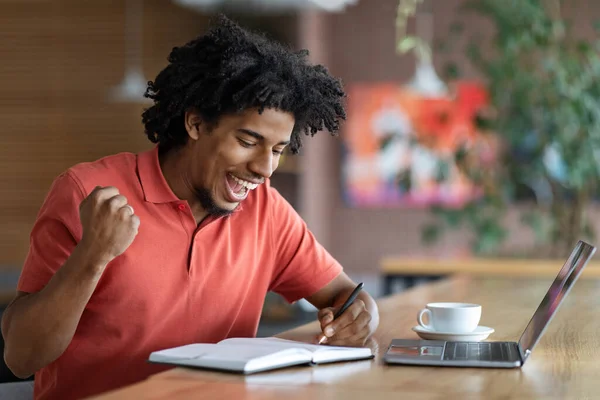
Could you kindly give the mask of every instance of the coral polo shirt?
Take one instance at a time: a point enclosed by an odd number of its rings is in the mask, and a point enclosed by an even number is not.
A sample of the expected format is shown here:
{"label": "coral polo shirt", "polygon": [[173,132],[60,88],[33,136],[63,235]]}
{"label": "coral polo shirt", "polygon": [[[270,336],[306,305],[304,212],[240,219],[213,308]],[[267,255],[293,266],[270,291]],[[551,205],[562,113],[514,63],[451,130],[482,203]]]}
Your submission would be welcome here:
{"label": "coral polo shirt", "polygon": [[267,290],[277,292],[291,302],[309,296],[325,286],[341,272],[341,267],[315,239],[299,216],[280,194],[266,183],[253,190],[243,202],[243,207],[228,217],[207,218],[198,227],[187,202],[176,198],[164,178],[158,160],[158,150],[154,149],[140,154],[123,153],[72,167],[54,181],[32,230],[29,250],[17,289],[29,293],[40,291],[67,259],[81,238],[82,230],[78,210],[80,202],[97,186],[115,186],[125,195],[141,221],[138,234],[130,247],[108,265],[84,311],[71,343],[59,358],[35,374],[35,398],[40,399],[74,399],[99,393],[141,380],[166,367],[145,362],[152,351],[197,342],[216,342],[228,337],[255,337]]}

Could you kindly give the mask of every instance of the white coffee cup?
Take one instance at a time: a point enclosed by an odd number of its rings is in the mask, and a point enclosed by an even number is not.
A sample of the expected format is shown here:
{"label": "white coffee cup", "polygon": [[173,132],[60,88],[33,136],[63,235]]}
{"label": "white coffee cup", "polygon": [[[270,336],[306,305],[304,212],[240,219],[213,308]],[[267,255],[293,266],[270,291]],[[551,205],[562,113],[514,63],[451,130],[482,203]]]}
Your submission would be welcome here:
{"label": "white coffee cup", "polygon": [[[419,325],[426,329],[434,331],[452,333],[466,333],[474,331],[478,326],[481,316],[482,309],[480,305],[468,303],[442,302],[430,303],[423,309],[419,312],[417,318]],[[422,320],[426,314],[428,318],[428,324]]]}

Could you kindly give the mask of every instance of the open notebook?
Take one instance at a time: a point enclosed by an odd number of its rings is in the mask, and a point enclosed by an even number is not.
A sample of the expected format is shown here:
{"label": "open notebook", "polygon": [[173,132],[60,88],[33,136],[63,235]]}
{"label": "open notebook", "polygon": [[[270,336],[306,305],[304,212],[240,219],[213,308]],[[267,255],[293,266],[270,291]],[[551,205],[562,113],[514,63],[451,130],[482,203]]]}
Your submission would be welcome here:
{"label": "open notebook", "polygon": [[316,345],[276,338],[230,338],[215,344],[193,344],[152,352],[149,358],[150,362],[202,368],[214,369],[248,374],[302,364],[316,364],[373,358],[373,354],[370,348],[343,347]]}

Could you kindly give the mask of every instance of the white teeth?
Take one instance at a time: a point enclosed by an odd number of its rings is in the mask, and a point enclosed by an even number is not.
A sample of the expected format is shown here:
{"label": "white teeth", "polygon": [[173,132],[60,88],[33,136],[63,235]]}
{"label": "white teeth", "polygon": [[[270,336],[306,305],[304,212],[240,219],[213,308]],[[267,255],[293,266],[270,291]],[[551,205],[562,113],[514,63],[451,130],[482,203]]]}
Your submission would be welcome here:
{"label": "white teeth", "polygon": [[241,179],[231,174],[229,174],[235,181],[239,183],[243,186],[249,190],[253,190],[254,189],[258,186],[258,184],[252,183]]}

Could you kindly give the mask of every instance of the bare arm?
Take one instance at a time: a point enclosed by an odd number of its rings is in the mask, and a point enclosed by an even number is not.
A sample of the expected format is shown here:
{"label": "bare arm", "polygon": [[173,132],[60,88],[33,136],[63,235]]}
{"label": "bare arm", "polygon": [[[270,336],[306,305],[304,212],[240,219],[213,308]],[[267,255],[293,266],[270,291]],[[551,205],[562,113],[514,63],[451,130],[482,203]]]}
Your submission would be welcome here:
{"label": "bare arm", "polygon": [[6,341],[4,356],[6,364],[17,377],[26,378],[58,358],[65,350],[72,339],[84,309],[94,290],[106,264],[93,260],[88,256],[89,252],[81,246],[78,246],[67,261],[54,276],[45,288],[39,292],[30,294],[21,291],[2,315],[2,333]]}
{"label": "bare arm", "polygon": [[73,337],[82,314],[107,264],[127,249],[137,234],[139,219],[127,203],[127,199],[113,187],[101,188],[97,187],[80,205],[80,216],[84,235],[65,263],[54,275],[43,289],[35,293],[20,292],[4,313],[2,320],[2,331],[5,341],[4,359],[7,365],[16,376],[25,378],[57,359],[67,348]]}

